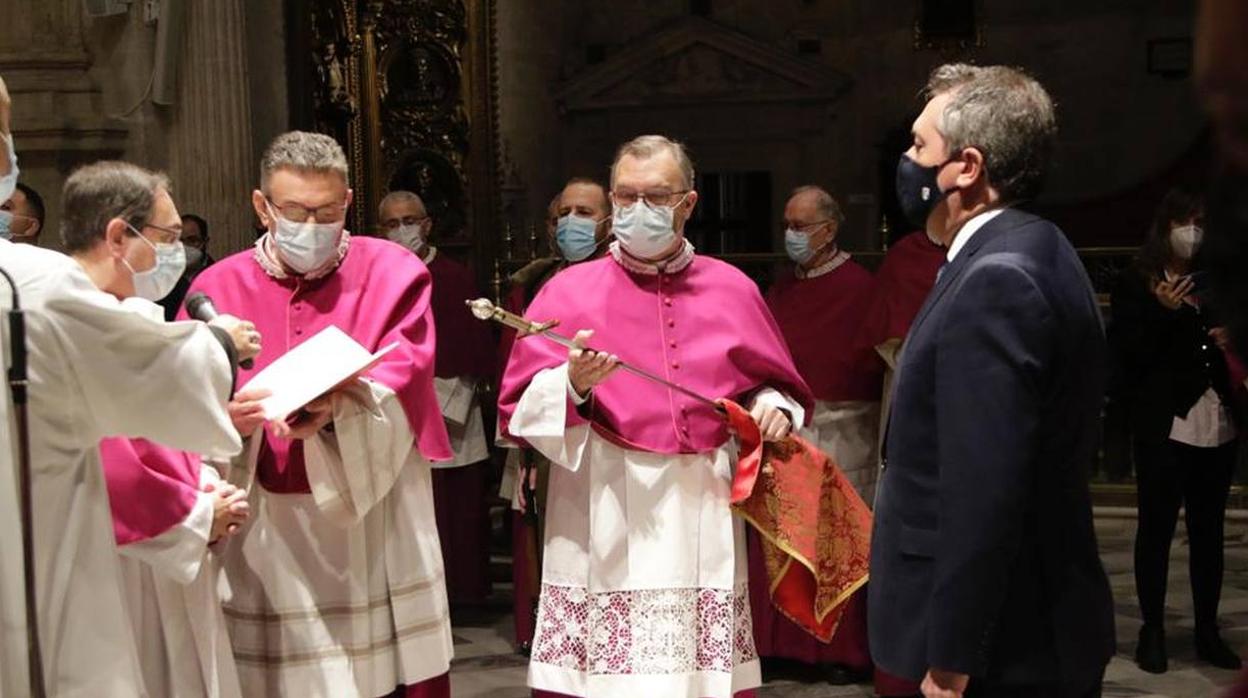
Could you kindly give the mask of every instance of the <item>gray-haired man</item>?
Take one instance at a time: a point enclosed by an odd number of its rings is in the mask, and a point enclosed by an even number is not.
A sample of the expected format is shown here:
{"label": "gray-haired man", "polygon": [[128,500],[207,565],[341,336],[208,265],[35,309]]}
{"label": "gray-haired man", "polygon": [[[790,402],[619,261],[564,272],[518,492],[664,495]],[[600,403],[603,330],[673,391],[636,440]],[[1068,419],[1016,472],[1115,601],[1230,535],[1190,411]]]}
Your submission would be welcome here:
{"label": "gray-haired man", "polygon": [[322,134],[291,132],[275,138],[262,159],[260,188],[251,195],[256,214],[269,229],[253,249],[222,260],[199,275],[190,290],[208,293],[223,312],[246,312],[270,341],[242,382],[323,329],[334,325],[372,352],[398,344],[362,377],[309,404],[294,422],[266,422],[256,394],[240,395],[230,407],[237,429],[249,442],[253,520],[230,546],[224,564],[234,595],[225,608],[244,695],[383,696],[405,685],[408,696],[448,696],[451,639],[441,552],[434,520],[430,462],[453,457],[433,387],[435,338],[430,306],[430,272],[417,257],[389,241],[352,236],[343,229],[351,198],[345,154],[337,143]]}
{"label": "gray-haired man", "polygon": [[868,619],[872,658],[889,673],[920,681],[926,697],[989,696],[1099,696],[1102,673],[1115,648],[1111,592],[1098,556],[1088,488],[1088,472],[1097,448],[1106,346],[1095,296],[1076,252],[1054,224],[1012,207],[1038,193],[1056,128],[1052,101],[1037,81],[1014,69],[956,64],[939,67],[928,82],[928,104],[913,125],[913,144],[898,163],[897,194],[909,218],[948,248],[948,262],[911,328],[897,372],[873,527]]}
{"label": "gray-haired man", "polygon": [[[233,457],[241,447],[226,410],[233,378],[232,363],[257,349],[249,324],[221,315],[210,328],[195,322],[167,324],[149,299],[159,297],[161,272],[178,250],[178,216],[165,178],[123,162],[100,162],[77,170],[65,183],[62,239],[73,258],[38,247],[0,240],[0,266],[14,276],[27,318],[30,386],[29,419],[31,442],[35,590],[48,696],[144,695],[123,592],[108,494],[98,446],[100,438],[124,434],[219,458]],[[0,563],[0,695],[27,695],[25,622],[21,602],[21,545],[16,543],[14,455],[6,439],[0,451]],[[8,434],[8,396],[0,401],[0,417]],[[7,311],[9,293],[0,294]],[[142,502],[158,509],[166,503]]]}

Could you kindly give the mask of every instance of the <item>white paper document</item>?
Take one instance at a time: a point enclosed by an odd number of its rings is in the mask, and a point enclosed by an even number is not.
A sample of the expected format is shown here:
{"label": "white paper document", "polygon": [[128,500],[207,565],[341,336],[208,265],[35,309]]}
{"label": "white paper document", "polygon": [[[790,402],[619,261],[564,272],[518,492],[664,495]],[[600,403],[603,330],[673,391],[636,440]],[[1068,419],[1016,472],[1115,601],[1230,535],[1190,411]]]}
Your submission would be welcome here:
{"label": "white paper document", "polygon": [[399,345],[395,342],[372,354],[339,328],[331,325],[285,354],[254,376],[242,389],[268,389],[272,394],[261,402],[267,420],[285,419],[304,406],[337,386],[372,367],[387,353]]}

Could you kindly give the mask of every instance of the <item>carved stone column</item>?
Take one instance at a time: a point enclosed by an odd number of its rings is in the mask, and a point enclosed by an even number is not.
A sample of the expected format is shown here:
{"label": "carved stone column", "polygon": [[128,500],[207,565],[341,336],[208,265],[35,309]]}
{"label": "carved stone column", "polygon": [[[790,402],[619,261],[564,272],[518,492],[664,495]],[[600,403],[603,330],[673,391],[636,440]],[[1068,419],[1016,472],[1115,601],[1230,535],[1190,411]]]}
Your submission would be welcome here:
{"label": "carved stone column", "polygon": [[84,42],[80,0],[18,0],[5,3],[0,13],[0,70],[13,96],[13,129],[22,173],[20,179],[42,193],[49,213],[41,240],[45,246],[59,247],[59,199],[63,178],[77,165],[102,158],[120,156],[126,145],[128,130],[124,123],[107,115],[100,87],[90,74],[91,59]]}
{"label": "carved stone column", "polygon": [[[181,51],[176,104],[170,107],[172,117],[169,130],[169,172],[175,181],[175,198],[182,212],[199,214],[209,221],[211,253],[218,258],[251,245],[254,240],[250,194],[258,185],[258,165],[253,154],[250,99],[246,58],[245,0],[216,0],[189,3],[184,46]],[[274,85],[274,99],[284,99],[284,87]]]}

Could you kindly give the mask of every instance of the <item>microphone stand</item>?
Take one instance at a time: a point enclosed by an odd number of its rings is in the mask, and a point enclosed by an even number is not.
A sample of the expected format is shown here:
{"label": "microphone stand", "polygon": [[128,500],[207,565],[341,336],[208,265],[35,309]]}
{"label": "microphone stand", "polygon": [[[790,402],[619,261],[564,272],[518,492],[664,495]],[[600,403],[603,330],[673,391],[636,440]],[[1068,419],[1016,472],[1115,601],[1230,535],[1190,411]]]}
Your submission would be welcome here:
{"label": "microphone stand", "polygon": [[25,322],[21,308],[17,284],[8,272],[0,267],[0,273],[9,284],[13,300],[12,308],[8,313],[12,363],[8,370],[7,377],[13,401],[17,428],[20,514],[22,526],[22,540],[25,606],[28,650],[28,671],[32,698],[45,698],[46,694],[38,630],[35,579],[31,482],[31,463],[27,395],[28,382]]}

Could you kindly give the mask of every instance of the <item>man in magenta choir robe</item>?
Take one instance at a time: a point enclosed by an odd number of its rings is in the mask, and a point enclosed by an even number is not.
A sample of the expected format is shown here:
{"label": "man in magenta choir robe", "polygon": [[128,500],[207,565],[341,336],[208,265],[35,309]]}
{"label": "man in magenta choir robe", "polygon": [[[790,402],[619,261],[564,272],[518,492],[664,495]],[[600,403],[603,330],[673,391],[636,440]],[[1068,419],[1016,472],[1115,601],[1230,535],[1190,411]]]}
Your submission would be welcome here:
{"label": "man in magenta choir robe", "polygon": [[[595,259],[605,253],[605,244],[610,240],[611,207],[606,189],[599,181],[575,176],[552,200],[548,209],[548,232],[552,246],[559,252],[558,256],[535,260],[511,275],[507,309],[521,315],[542,286],[557,273],[568,266]],[[540,545],[540,528],[534,520],[542,510],[549,462],[538,452],[503,441],[509,447],[500,496],[512,498],[512,564],[514,624],[517,645],[522,653],[528,654],[533,636],[540,585],[540,564],[537,553]],[[515,331],[503,328],[500,355],[504,362],[509,355],[515,336]],[[536,503],[524,501],[526,479],[528,489],[538,495]]]}
{"label": "man in magenta choir robe", "polygon": [[491,472],[488,443],[478,394],[496,373],[495,345],[489,326],[473,317],[465,302],[481,295],[470,270],[429,243],[434,224],[421,198],[411,191],[393,191],[379,205],[379,220],[389,239],[416,254],[427,265],[433,284],[430,302],[438,338],[434,374],[434,383],[454,455],[451,461],[434,464],[433,488],[438,531],[446,570],[446,585],[451,602],[483,603],[490,593],[488,488]]}
{"label": "man in magenta choir robe", "polygon": [[196,455],[163,447],[143,439],[108,438],[101,441],[99,449],[109,496],[121,571],[122,591],[145,685],[150,696],[204,696],[208,698],[236,698],[242,695],[221,607],[216,563],[207,547],[236,532],[247,516],[246,491],[222,481],[218,472]]}
{"label": "man in magenta choir robe", "polygon": [[[767,295],[767,302],[792,353],[797,368],[817,398],[810,425],[802,434],[831,456],[865,500],[870,503],[877,470],[877,437],[882,364],[870,348],[863,348],[855,342],[876,286],[870,273],[850,258],[836,243],[844,217],[838,203],[827,191],[813,185],[796,189],[785,206],[785,249],[794,266],[783,274]],[[778,612],[772,604],[758,536],[749,535],[751,601],[759,656],[821,666],[830,681],[843,684],[870,672],[871,664],[867,643],[864,600],[852,600],[830,644],[822,643]]]}
{"label": "man in magenta choir robe", "polygon": [[591,345],[611,354],[581,349],[568,350],[539,337],[520,338],[513,347],[500,390],[500,425],[505,434],[533,446],[552,461],[546,511],[541,597],[528,681],[542,695],[632,698],[639,696],[685,696],[717,698],[752,694],[761,681],[750,621],[743,524],[730,513],[729,496],[737,449],[722,415],[712,405],[616,369],[621,359],[711,398],[730,398],[749,406],[766,439],[781,439],[793,424],[803,424],[812,399],[755,284],[733,266],[697,254],[682,233],[697,201],[692,164],[682,145],[662,136],[642,136],[622,146],[612,167],[613,231],[617,239],[604,258],[569,267],[547,283],[528,308],[529,318],[560,320],[582,348]]}
{"label": "man in magenta choir robe", "polygon": [[938,271],[945,262],[947,250],[938,242],[931,239],[926,231],[920,230],[904,236],[888,250],[876,274],[876,289],[858,344],[874,348],[886,361],[890,367],[895,363],[894,358],[915,317],[931,289],[935,284]]}
{"label": "man in magenta choir robe", "polygon": [[262,159],[260,188],[251,195],[256,214],[268,229],[252,249],[222,260],[198,276],[190,291],[208,293],[221,311],[248,315],[266,339],[265,349],[240,377],[240,385],[292,348],[333,324],[371,351],[399,344],[362,377],[311,403],[294,423],[265,422],[255,394],[239,394],[230,407],[240,434],[249,435],[248,458],[237,470],[251,476],[252,518],[226,549],[225,567],[233,595],[224,608],[245,695],[389,696],[448,696],[452,646],[442,560],[434,516],[430,463],[453,458],[433,384],[435,335],[431,312],[430,272],[419,258],[390,241],[351,236],[343,227],[351,200],[345,155],[337,143],[322,134],[291,132],[275,138]]}

